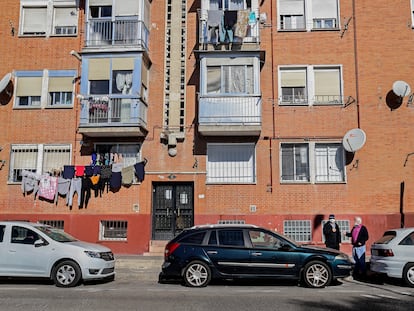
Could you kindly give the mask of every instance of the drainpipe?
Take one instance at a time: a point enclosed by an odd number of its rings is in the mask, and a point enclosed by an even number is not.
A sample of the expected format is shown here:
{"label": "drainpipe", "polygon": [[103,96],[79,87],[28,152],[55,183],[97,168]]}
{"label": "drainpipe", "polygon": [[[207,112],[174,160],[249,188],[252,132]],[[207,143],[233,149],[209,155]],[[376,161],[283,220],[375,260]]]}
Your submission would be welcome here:
{"label": "drainpipe", "polygon": [[355,0],[352,0],[352,7],[353,27],[354,47],[354,56],[355,74],[356,94],[356,99],[357,119],[357,125],[359,129],[360,127],[360,116],[359,95],[359,82],[358,61],[358,52],[357,45],[356,14],[356,8]]}

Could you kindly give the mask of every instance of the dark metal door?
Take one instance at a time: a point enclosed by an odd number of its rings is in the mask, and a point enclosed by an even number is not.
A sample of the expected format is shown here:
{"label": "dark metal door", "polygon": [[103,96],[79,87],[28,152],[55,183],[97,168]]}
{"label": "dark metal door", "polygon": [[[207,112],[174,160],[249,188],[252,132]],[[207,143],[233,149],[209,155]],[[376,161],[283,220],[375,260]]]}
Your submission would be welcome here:
{"label": "dark metal door", "polygon": [[153,183],[152,216],[153,214],[152,237],[153,240],[170,240],[178,234],[185,228],[190,227],[194,225],[194,214],[193,183]]}

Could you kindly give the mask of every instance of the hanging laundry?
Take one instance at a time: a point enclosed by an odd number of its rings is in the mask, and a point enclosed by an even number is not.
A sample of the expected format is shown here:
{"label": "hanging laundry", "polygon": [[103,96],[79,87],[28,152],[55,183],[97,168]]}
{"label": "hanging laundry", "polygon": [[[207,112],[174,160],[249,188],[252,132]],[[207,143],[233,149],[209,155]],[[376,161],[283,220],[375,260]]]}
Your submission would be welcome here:
{"label": "hanging laundry", "polygon": [[72,210],[73,197],[75,193],[77,193],[78,199],[78,207],[80,206],[81,200],[81,196],[82,182],[81,178],[72,178],[71,181],[70,187],[69,194],[67,197],[67,204]]}
{"label": "hanging laundry", "polygon": [[147,162],[148,161],[142,161],[144,162],[139,162],[134,165],[135,171],[135,173],[139,182],[140,182],[144,181],[145,175],[145,166]]}
{"label": "hanging laundry", "polygon": [[130,185],[133,183],[134,173],[134,168],[133,166],[130,166],[122,168],[121,174],[122,176],[122,184],[125,185]]}
{"label": "hanging laundry", "polygon": [[75,177],[75,166],[71,165],[65,165],[63,171],[63,178],[67,179],[71,179]]}
{"label": "hanging laundry", "polygon": [[41,197],[49,200],[54,201],[57,189],[57,177],[50,176],[46,174],[45,174],[41,176],[39,183],[39,189],[38,193],[39,197]]}
{"label": "hanging laundry", "polygon": [[85,170],[85,166],[81,165],[77,165],[76,167],[75,165],[75,175],[76,177],[80,177],[84,176]]}
{"label": "hanging laundry", "polygon": [[222,26],[223,24],[223,11],[219,10],[209,10],[208,12],[207,27],[207,37],[208,43],[217,44],[219,43],[220,33],[223,32]]}
{"label": "hanging laundry", "polygon": [[249,20],[249,16],[250,12],[247,10],[240,10],[238,11],[237,12],[237,22],[235,25],[235,31],[234,35],[240,38],[244,38],[246,37]]}
{"label": "hanging laundry", "polygon": [[71,181],[71,180],[63,178],[64,177],[58,177],[57,184],[57,189],[55,197],[55,203],[57,206],[59,194],[60,195],[63,196],[67,196],[69,192]]}
{"label": "hanging laundry", "polygon": [[38,191],[38,186],[40,178],[40,174],[34,173],[30,171],[26,170],[22,170],[22,180],[21,187],[23,194],[24,195],[25,195],[30,192],[34,192],[35,197]]}

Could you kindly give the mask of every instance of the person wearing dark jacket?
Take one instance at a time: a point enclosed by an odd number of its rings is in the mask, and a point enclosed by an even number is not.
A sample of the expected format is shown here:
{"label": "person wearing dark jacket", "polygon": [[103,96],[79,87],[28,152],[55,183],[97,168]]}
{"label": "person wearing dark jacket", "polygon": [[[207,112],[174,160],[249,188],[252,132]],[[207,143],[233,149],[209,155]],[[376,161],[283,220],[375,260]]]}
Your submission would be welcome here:
{"label": "person wearing dark jacket", "polygon": [[352,228],[351,232],[345,232],[346,236],[351,237],[351,242],[353,246],[352,253],[353,257],[355,261],[354,273],[354,277],[358,278],[361,277],[365,277],[366,273],[366,255],[365,257],[366,249],[366,243],[369,238],[368,230],[362,223],[362,219],[358,215],[355,219],[354,227]]}
{"label": "person wearing dark jacket", "polygon": [[325,239],[325,243],[326,247],[332,248],[338,250],[339,250],[341,241],[341,234],[340,229],[338,225],[335,221],[335,216],[331,214],[329,217],[329,221],[325,223],[324,227],[323,228],[323,232]]}

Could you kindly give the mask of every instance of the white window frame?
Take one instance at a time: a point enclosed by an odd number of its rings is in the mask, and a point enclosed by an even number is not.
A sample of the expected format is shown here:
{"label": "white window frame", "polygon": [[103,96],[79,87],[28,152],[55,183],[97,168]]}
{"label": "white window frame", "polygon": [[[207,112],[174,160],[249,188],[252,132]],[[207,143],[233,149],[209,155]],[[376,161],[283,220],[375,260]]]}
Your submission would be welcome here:
{"label": "white window frame", "polygon": [[414,0],[410,0],[411,14],[411,19],[412,23],[411,26],[413,30],[414,28]]}
{"label": "white window frame", "polygon": [[124,220],[101,220],[99,224],[99,240],[102,241],[127,241],[128,239],[128,221]]}
{"label": "white window frame", "polygon": [[[328,13],[321,14],[317,14],[320,12],[316,12],[314,6],[317,0],[303,0],[303,12],[300,12],[295,9],[290,8],[288,9],[282,9],[282,0],[277,0],[278,20],[278,31],[311,31],[315,30],[320,31],[335,30],[340,31],[340,0],[329,0],[336,3],[336,9],[335,16],[330,15],[332,14],[324,15]],[[301,16],[305,24],[297,23],[291,25],[296,26],[297,27],[288,27],[284,24],[287,17],[296,17],[297,21]],[[315,24],[315,20],[333,20],[333,27],[324,27],[325,22],[322,22],[323,26],[319,27]],[[323,7],[326,9],[326,6]],[[300,13],[304,15],[298,14]]]}
{"label": "white window frame", "polygon": [[284,220],[283,225],[283,233],[287,236],[298,242],[311,242],[312,240],[312,224],[311,220]]}
{"label": "white window frame", "polygon": [[[51,70],[45,69],[42,71],[19,71],[15,73],[14,101],[14,109],[40,109],[46,108],[50,109],[59,108],[74,108],[74,100],[75,82],[71,87],[71,91],[65,90],[53,92],[49,92],[49,82],[51,78],[60,77],[70,79],[71,81],[75,81],[76,75],[76,70]],[[18,93],[19,87],[19,79],[24,79],[27,78],[41,78],[41,84],[39,87],[39,95],[20,96]],[[50,93],[59,93],[61,94],[68,93],[63,96],[70,97],[70,103],[58,104],[52,102],[54,96]],[[28,97],[29,105],[21,105],[21,98]],[[32,104],[33,100],[36,100],[34,105]],[[38,96],[41,100],[37,99]]]}
{"label": "white window frame", "polygon": [[[44,161],[46,157],[45,154],[48,150],[59,150],[63,152],[67,152],[67,155],[62,155],[62,163],[51,169],[50,171],[55,169],[58,170],[62,170],[64,165],[70,165],[72,157],[72,144],[12,144],[11,147],[9,173],[9,177],[8,179],[9,183],[21,183],[21,170],[27,170],[37,174],[41,174],[46,173]],[[24,155],[20,158],[28,157],[27,158],[18,160],[17,156],[20,152],[28,155]],[[15,168],[17,160],[25,163],[21,164],[19,168]],[[29,158],[29,153],[31,153],[31,157]],[[17,171],[14,170],[20,170],[20,173]]]}
{"label": "white window frame", "polygon": [[[239,55],[232,57],[202,57],[200,61],[201,75],[201,80],[200,84],[201,88],[200,93],[203,96],[211,96],[213,97],[218,96],[222,97],[229,96],[255,96],[260,95],[260,62],[259,57],[246,57]],[[231,92],[226,93],[223,81],[223,68],[231,66],[244,66],[245,68],[244,72],[245,80],[245,91],[229,93]],[[221,67],[220,82],[221,86],[219,92],[208,92],[208,68],[212,67]],[[247,76],[250,69],[252,73],[252,77]]]}
{"label": "white window frame", "polygon": [[[337,64],[335,65],[309,65],[305,66],[301,65],[281,65],[278,69],[278,79],[279,105],[295,106],[300,105],[316,106],[319,105],[323,106],[330,105],[337,105],[344,106],[343,79],[343,69],[341,64]],[[293,101],[286,100],[283,96],[282,87],[282,72],[287,72],[301,71],[306,70],[306,77],[305,94],[300,98],[295,97]],[[339,94],[322,95],[316,94],[317,84],[315,73],[324,72],[338,72],[338,82],[340,84],[335,86],[339,89]]]}
{"label": "white window frame", "polygon": [[[219,143],[207,143],[207,174],[206,183],[211,184],[252,184],[256,182],[256,158],[255,143],[235,143],[231,144]],[[248,156],[248,161],[238,161],[240,153],[242,153],[244,157]]]}
{"label": "white window frame", "polygon": [[[346,177],[345,152],[341,142],[332,141],[330,142],[281,142],[280,145],[279,159],[280,167],[280,183],[284,184],[295,183],[324,184],[332,184],[345,183],[347,182]],[[308,151],[308,169],[309,175],[307,178],[299,176],[292,179],[284,179],[283,174],[282,176],[284,163],[283,156],[283,147],[288,145],[299,146],[308,145],[307,149]],[[337,152],[342,152],[338,159],[336,156],[334,160],[328,152],[326,161],[321,161],[320,155],[318,157],[316,148],[320,148],[324,146],[331,147],[337,147]],[[293,163],[297,162],[296,156],[303,156],[302,154],[293,152],[294,156]],[[327,165],[323,171],[318,165],[322,163],[326,163]],[[317,177],[321,176],[320,171],[327,172],[324,179]],[[340,174],[337,173],[339,170]]]}
{"label": "white window frame", "polygon": [[[30,0],[20,0],[20,19],[19,36],[38,36],[42,37],[57,36],[77,36],[78,28],[79,9],[77,7],[77,0],[63,0],[58,3],[54,1],[39,0],[34,2]],[[31,29],[25,29],[25,21],[26,13],[32,9],[45,9],[44,15],[45,15],[44,21],[42,18],[42,24],[41,31],[28,31]],[[70,25],[60,25],[62,33],[57,33],[56,29],[57,29],[56,11],[60,9],[71,9],[70,14],[76,18],[76,22],[74,22]]]}

